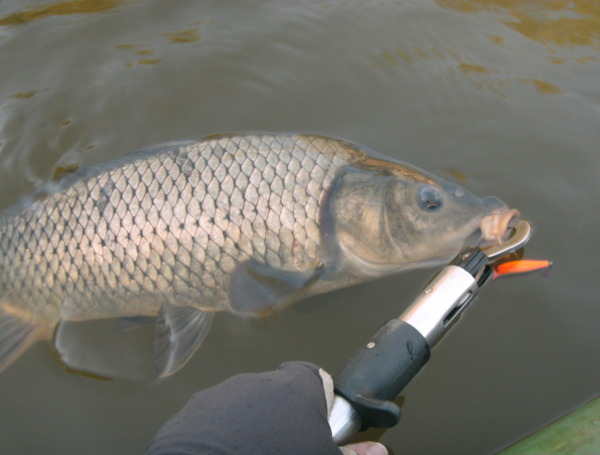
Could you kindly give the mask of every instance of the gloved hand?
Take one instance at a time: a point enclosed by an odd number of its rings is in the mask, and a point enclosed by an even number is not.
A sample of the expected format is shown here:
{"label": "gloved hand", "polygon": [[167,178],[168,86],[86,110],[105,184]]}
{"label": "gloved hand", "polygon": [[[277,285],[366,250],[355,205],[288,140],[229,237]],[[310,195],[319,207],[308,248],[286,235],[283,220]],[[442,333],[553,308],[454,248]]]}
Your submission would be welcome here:
{"label": "gloved hand", "polygon": [[333,402],[333,382],[328,374],[313,364],[302,362],[291,362],[281,365],[276,371],[263,373],[237,375],[209,389],[196,393],[181,411],[169,420],[159,431],[147,448],[146,455],[201,454],[206,455],[388,455],[385,447],[377,443],[362,443],[340,448],[333,442],[327,416]]}

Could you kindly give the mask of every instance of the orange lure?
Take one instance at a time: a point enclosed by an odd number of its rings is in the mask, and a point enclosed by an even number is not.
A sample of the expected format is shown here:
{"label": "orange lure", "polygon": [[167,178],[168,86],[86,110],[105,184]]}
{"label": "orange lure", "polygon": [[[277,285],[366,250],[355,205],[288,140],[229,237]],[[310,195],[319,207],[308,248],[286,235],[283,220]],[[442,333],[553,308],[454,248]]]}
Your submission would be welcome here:
{"label": "orange lure", "polygon": [[492,279],[508,276],[514,276],[526,274],[539,271],[547,275],[553,264],[552,262],[545,260],[516,260],[518,261],[513,261],[502,263],[494,267],[494,274]]}

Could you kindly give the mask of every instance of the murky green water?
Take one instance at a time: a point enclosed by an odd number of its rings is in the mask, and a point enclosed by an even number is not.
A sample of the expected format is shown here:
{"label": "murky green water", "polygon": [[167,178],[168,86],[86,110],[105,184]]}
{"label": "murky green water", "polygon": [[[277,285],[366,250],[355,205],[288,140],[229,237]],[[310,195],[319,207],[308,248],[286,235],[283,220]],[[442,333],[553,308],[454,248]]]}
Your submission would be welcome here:
{"label": "murky green water", "polygon": [[[225,132],[315,132],[359,142],[381,152],[457,181],[480,196],[495,195],[522,211],[535,224],[535,231],[525,257],[555,261],[550,278],[534,275],[490,283],[461,321],[436,348],[428,365],[405,391],[402,423],[379,438],[397,454],[491,454],[599,394],[600,288],[596,277],[600,157],[600,7],[594,2],[472,0],[406,1],[285,1],[238,2],[158,0],[150,1],[87,0],[52,3],[3,0],[0,4],[0,206],[7,207],[50,178],[57,167],[105,161],[147,144]],[[0,453],[140,454],[154,433],[195,392],[239,372],[272,369],[285,360],[304,359],[335,372],[383,322],[400,314],[432,274],[432,270],[415,272],[313,298],[263,322],[219,314],[203,347],[180,373],[158,385],[150,385],[152,328],[119,334],[112,321],[91,322],[62,341],[67,344],[84,334],[78,360],[125,367],[120,378],[108,383],[66,373],[53,359],[47,345],[39,343],[0,376]]]}

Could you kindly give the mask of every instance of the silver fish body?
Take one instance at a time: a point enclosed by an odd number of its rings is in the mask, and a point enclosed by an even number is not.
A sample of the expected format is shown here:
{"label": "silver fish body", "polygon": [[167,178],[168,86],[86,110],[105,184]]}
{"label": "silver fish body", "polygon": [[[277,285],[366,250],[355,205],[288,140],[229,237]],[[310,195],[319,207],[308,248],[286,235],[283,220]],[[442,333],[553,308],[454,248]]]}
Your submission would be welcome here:
{"label": "silver fish body", "polygon": [[483,218],[506,206],[495,198],[479,199],[460,188],[407,165],[380,158],[357,145],[336,139],[305,135],[242,135],[217,137],[199,142],[168,143],[134,152],[121,159],[77,171],[32,200],[6,211],[0,218],[0,371],[37,339],[48,338],[59,320],[75,321],[128,316],[158,316],[156,326],[156,363],[160,377],[174,373],[190,358],[206,335],[213,313],[221,309],[253,314],[315,294],[405,269],[439,263],[457,253],[466,238],[479,227]]}

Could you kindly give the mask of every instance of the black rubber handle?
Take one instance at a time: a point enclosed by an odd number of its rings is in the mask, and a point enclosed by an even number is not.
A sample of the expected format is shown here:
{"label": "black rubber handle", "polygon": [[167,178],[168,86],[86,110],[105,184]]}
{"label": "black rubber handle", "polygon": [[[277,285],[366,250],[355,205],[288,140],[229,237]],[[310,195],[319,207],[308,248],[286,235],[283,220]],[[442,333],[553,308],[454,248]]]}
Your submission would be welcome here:
{"label": "black rubber handle", "polygon": [[393,401],[420,370],[430,357],[430,349],[424,337],[412,326],[396,318],[386,323],[350,360],[334,378],[335,392],[350,402],[361,418],[363,430],[372,427],[386,428],[396,425],[400,419],[400,409]]}

